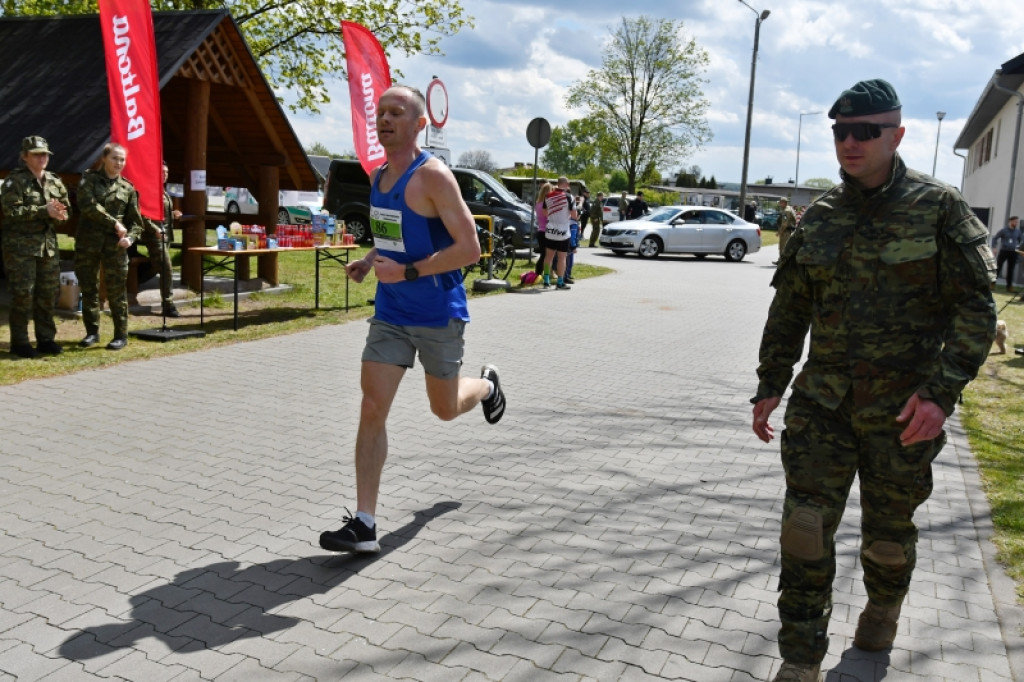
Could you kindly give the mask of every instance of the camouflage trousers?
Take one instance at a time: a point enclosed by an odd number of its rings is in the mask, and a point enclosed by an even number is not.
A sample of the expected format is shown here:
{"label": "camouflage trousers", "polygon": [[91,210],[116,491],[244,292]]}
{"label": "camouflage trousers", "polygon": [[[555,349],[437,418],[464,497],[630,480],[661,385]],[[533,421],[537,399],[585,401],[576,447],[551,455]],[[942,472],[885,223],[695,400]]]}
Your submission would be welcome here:
{"label": "camouflage trousers", "polygon": [[82,296],[82,318],[87,334],[99,334],[101,311],[99,297],[99,280],[101,264],[104,274],[104,282],[114,328],[114,338],[127,338],[128,316],[127,289],[128,260],[126,249],[116,246],[116,241],[106,240],[100,251],[76,249],[74,260],[75,270]]}
{"label": "camouflage trousers", "polygon": [[899,444],[899,434],[906,426],[894,420],[901,406],[896,406],[890,414],[870,416],[854,412],[849,395],[834,412],[810,399],[794,393],[788,402],[782,439],[782,458],[787,484],[782,521],[780,595],[778,602],[781,623],[779,646],[783,659],[797,663],[819,663],[828,650],[828,625],[832,608],[832,587],[836,572],[835,537],[855,475],[859,477],[862,513],[860,558],[869,599],[882,606],[899,605],[907,593],[916,561],[917,528],[913,521],[914,512],[932,492],[931,464],[946,442],[944,433],[934,440],[905,447]]}
{"label": "camouflage trousers", "polygon": [[34,323],[36,342],[54,341],[56,334],[56,327],[54,319],[54,307],[59,288],[59,277],[60,267],[59,256],[18,256],[13,248],[8,248],[2,253],[11,296],[11,307],[9,317],[11,345],[26,345],[30,343],[28,325],[30,318]]}
{"label": "camouflage trousers", "polygon": [[161,236],[151,231],[145,231],[140,239],[139,243],[146,247],[152,269],[159,275],[160,283],[161,300],[165,307],[173,303],[173,292],[172,285],[173,269],[168,249],[161,242]]}

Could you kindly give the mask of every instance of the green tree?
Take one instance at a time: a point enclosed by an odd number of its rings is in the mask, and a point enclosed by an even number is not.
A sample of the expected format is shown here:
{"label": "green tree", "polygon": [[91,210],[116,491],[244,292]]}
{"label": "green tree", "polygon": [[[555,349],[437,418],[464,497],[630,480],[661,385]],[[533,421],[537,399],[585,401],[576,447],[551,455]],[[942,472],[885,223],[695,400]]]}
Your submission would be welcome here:
{"label": "green tree", "polygon": [[602,147],[607,145],[608,140],[604,138],[604,130],[597,120],[585,118],[571,120],[564,126],[555,126],[552,130],[551,138],[541,157],[545,166],[558,173],[574,177],[581,175],[588,166],[601,167]]}
{"label": "green tree", "polygon": [[[459,0],[436,0],[426,3],[415,0],[278,0],[270,2],[263,0],[150,0],[153,10],[228,9],[236,21],[270,85],[277,91],[287,90],[296,98],[291,110],[319,113],[319,106],[330,102],[325,83],[326,79],[345,74],[345,53],[340,31],[340,20],[348,20],[368,27],[389,54],[413,54],[441,55],[440,39],[473,26],[473,18],[465,14]],[[89,14],[98,12],[97,0],[0,0],[0,16]]]}
{"label": "green tree", "polygon": [[827,178],[812,178],[804,181],[804,186],[825,190],[829,189],[835,186],[836,183]]}
{"label": "green tree", "polygon": [[590,71],[585,79],[572,85],[566,100],[570,107],[584,109],[587,119],[600,130],[599,139],[611,139],[613,143],[601,147],[604,163],[625,169],[630,192],[635,188],[639,176],[650,166],[663,167],[684,158],[712,138],[705,116],[709,105],[702,92],[706,80],[701,76],[709,63],[708,54],[691,39],[687,42],[680,39],[683,23],[641,17],[636,19],[623,18],[605,52],[601,69]]}
{"label": "green tree", "polygon": [[630,191],[629,179],[624,171],[617,169],[612,172],[609,179],[608,186],[610,192],[616,193],[624,191]]}
{"label": "green tree", "polygon": [[307,155],[314,156],[324,156],[333,158],[337,158],[328,149],[325,145],[319,142],[315,142],[305,149]]}

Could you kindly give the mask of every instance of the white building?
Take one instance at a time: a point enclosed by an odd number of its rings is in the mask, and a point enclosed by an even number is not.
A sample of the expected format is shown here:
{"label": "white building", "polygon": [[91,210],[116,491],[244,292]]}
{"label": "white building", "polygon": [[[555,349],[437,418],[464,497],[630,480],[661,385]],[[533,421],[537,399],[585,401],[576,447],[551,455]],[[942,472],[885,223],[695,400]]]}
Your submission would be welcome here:
{"label": "white building", "polygon": [[[1005,225],[1010,215],[1024,215],[1024,165],[1022,161],[1021,136],[1022,115],[1024,111],[1024,53],[1001,65],[988,82],[954,145],[954,152],[965,158],[962,195],[993,234]],[[1018,276],[1023,268],[1018,267]]]}

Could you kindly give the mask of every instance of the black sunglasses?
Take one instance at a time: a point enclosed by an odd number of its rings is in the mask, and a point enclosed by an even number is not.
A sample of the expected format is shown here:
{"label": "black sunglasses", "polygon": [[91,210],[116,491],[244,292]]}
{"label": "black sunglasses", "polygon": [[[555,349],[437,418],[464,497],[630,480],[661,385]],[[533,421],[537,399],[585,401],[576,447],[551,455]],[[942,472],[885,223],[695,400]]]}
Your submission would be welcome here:
{"label": "black sunglasses", "polygon": [[855,122],[857,123],[836,123],[832,127],[836,143],[845,141],[848,135],[852,133],[855,140],[862,142],[879,138],[883,128],[898,128],[898,125],[889,123]]}

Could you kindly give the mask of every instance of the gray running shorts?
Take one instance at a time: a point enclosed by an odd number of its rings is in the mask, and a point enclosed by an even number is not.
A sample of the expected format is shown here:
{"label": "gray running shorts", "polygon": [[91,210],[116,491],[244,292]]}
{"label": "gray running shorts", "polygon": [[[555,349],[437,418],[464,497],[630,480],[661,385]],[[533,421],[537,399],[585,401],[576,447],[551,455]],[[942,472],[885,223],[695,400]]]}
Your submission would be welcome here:
{"label": "gray running shorts", "polygon": [[387,323],[374,318],[369,318],[370,327],[361,360],[412,368],[418,351],[420,361],[426,373],[436,378],[447,379],[458,377],[461,366],[464,349],[464,337],[465,321],[451,318],[447,327],[400,326]]}

